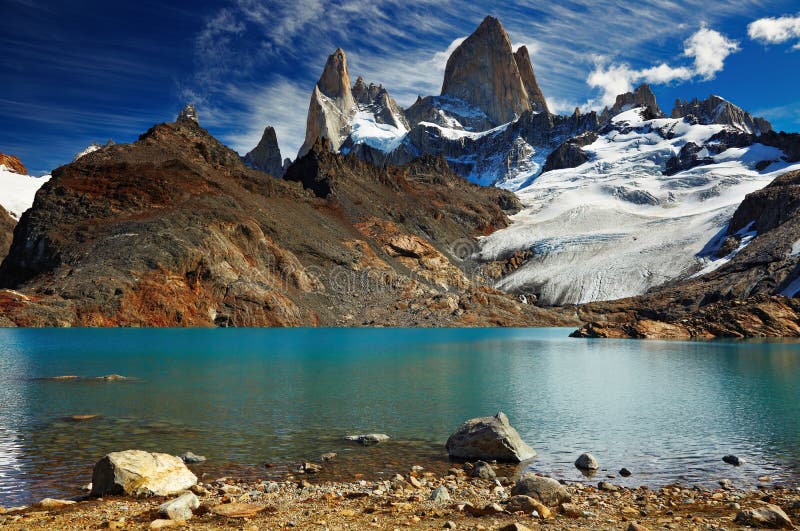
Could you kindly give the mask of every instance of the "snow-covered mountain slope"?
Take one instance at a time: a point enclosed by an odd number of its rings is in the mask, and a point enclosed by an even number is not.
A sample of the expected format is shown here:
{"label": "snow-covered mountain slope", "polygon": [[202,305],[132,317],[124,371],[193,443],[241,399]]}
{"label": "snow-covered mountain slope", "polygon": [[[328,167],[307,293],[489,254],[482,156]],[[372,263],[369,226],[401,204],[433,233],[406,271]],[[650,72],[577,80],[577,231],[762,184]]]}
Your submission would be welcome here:
{"label": "snow-covered mountain slope", "polygon": [[[716,124],[704,125],[690,119],[645,119],[642,107],[617,114],[594,142],[582,148],[589,160],[578,166],[545,172],[517,194],[526,207],[513,218],[514,224],[483,239],[479,257],[485,260],[500,260],[518,250],[531,250],[534,257],[498,283],[499,288],[536,294],[543,304],[562,304],[614,299],[643,293],[650,288],[676,278],[688,276],[709,265],[713,258],[699,254],[722,229],[746,194],[758,190],[788,169],[800,167],[781,161],[782,151],[758,143],[743,147],[728,147],[724,141],[726,134],[738,135],[730,126]],[[698,147],[688,168],[666,175],[667,166],[691,143]]]}
{"label": "snow-covered mountain slope", "polygon": [[47,175],[40,177],[19,174],[8,170],[5,166],[0,165],[0,203],[15,219],[19,219],[23,212],[32,206],[35,195],[39,188],[49,180],[51,176]]}

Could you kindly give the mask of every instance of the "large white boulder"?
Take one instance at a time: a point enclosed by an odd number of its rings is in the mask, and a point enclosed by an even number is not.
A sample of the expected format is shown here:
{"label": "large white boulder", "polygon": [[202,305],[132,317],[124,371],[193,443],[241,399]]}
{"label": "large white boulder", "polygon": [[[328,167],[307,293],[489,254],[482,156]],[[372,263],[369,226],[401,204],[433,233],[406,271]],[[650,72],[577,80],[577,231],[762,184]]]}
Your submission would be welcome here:
{"label": "large white boulder", "polygon": [[127,451],[109,453],[94,466],[91,495],[100,496],[111,494],[124,494],[136,496],[169,496],[186,490],[197,483],[197,478],[186,466],[180,458],[162,453],[151,453],[139,450],[127,450]]}

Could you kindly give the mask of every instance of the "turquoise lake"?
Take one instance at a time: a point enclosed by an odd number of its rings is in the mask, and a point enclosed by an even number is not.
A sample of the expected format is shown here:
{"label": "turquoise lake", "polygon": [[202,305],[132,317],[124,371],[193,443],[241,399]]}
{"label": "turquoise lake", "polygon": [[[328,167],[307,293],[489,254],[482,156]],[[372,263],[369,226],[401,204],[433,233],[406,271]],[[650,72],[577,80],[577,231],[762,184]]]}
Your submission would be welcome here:
{"label": "turquoise lake", "polygon": [[[503,411],[538,455],[530,468],[569,481],[597,481],[627,466],[634,476],[614,479],[620,484],[657,486],[676,482],[711,486],[724,477],[745,488],[757,485],[759,476],[769,475],[773,483],[797,485],[800,477],[800,344],[789,342],[680,342],[571,339],[568,329],[395,329],[33,330],[4,329],[0,331],[0,506],[27,503],[46,496],[76,496],[91,479],[91,466],[107,452],[135,448],[179,454],[188,450],[207,456],[208,462],[194,469],[200,475],[237,474],[254,478],[283,472],[301,460],[318,460],[321,453],[339,452],[333,471],[341,476],[361,473],[370,476],[407,471],[412,464],[445,469],[449,466],[443,443],[464,419]],[[386,445],[364,448],[341,441],[346,434],[380,431],[393,437]],[[583,477],[571,464],[582,451],[592,451],[605,470],[592,479]],[[101,382],[94,377],[120,373],[134,381]],[[733,453],[748,461],[733,468],[720,458]],[[80,376],[80,380],[48,380],[63,375]],[[90,420],[73,421],[73,415],[98,415]]]}

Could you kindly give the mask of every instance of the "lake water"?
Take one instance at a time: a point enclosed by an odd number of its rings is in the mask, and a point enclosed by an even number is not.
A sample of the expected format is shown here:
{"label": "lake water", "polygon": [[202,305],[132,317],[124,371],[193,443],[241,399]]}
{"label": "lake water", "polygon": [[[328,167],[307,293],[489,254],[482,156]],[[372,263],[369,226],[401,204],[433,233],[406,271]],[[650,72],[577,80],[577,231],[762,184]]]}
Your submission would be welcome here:
{"label": "lake water", "polygon": [[[368,476],[407,471],[413,463],[444,470],[449,466],[443,442],[464,419],[504,411],[526,441],[539,453],[530,466],[537,471],[573,481],[596,481],[624,466],[633,471],[633,477],[614,479],[621,484],[656,486],[676,482],[709,486],[726,477],[741,487],[753,487],[759,476],[770,475],[773,482],[797,485],[800,473],[800,344],[784,342],[677,342],[570,339],[568,329],[442,329],[88,330],[24,330],[0,329],[0,505],[22,504],[46,496],[75,496],[91,478],[91,466],[107,452],[135,448],[179,454],[189,450],[209,458],[196,473],[267,477],[303,460],[318,460],[321,453],[335,451],[340,457],[325,471],[347,477],[360,471]],[[592,451],[606,470],[592,480],[582,476],[571,464],[582,451]],[[341,441],[343,435],[362,432],[388,433],[393,440],[378,447],[364,448]],[[137,379],[129,382],[98,382],[91,378],[116,373]],[[722,455],[733,453],[748,461],[737,469],[721,462]],[[74,374],[81,380],[61,381],[46,378]],[[72,415],[99,415],[87,421],[70,421]]]}

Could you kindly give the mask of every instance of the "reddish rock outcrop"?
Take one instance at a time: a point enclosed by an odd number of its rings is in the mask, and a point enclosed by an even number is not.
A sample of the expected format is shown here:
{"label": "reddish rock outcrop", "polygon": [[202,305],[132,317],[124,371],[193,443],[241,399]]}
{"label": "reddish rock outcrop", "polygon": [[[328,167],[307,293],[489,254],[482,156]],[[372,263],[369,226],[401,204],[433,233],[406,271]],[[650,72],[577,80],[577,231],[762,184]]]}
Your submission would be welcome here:
{"label": "reddish rock outcrop", "polygon": [[9,171],[20,174],[25,175],[29,174],[27,170],[23,163],[16,156],[0,153],[0,165],[5,166]]}

